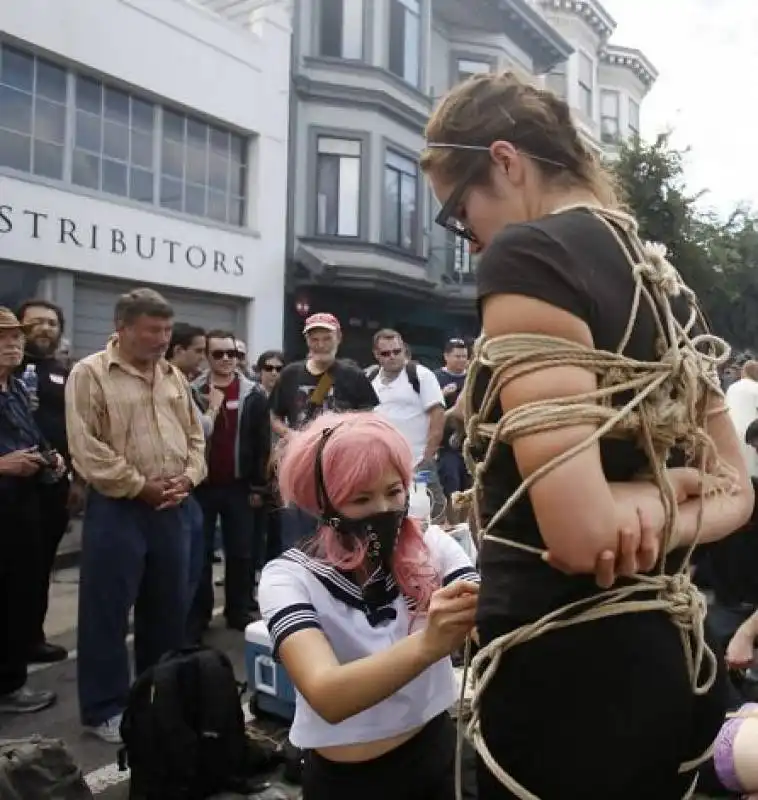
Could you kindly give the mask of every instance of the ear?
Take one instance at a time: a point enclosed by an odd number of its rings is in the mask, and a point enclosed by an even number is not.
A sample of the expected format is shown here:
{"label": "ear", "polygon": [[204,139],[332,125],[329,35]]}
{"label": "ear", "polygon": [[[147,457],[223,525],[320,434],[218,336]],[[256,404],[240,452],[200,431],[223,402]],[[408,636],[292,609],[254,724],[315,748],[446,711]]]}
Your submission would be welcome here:
{"label": "ear", "polygon": [[499,140],[492,143],[490,147],[491,158],[495,164],[501,168],[512,184],[518,185],[524,181],[525,173],[526,160],[522,154],[511,142],[504,140]]}

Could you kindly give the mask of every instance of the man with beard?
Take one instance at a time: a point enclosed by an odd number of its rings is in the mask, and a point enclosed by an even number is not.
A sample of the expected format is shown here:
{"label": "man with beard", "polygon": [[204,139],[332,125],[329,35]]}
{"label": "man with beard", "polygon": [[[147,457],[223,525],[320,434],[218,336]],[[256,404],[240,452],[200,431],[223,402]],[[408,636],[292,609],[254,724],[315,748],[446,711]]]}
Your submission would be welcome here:
{"label": "man with beard", "polygon": [[[35,421],[46,440],[70,464],[66,431],[64,394],[69,370],[57,357],[58,350],[65,323],[62,311],[57,305],[43,299],[33,299],[22,304],[17,313],[18,318],[27,331],[24,359],[17,372],[19,377],[30,363],[35,366],[38,378],[36,397],[31,397]],[[78,513],[82,506],[84,487],[79,480],[70,481],[67,474],[59,482],[39,484],[42,515],[42,562],[35,588],[37,599],[33,609],[36,637],[28,657],[30,663],[46,663],[64,660],[68,655],[64,648],[47,642],[44,633],[44,622],[48,608],[49,583],[58,547],[68,527],[71,512]]]}

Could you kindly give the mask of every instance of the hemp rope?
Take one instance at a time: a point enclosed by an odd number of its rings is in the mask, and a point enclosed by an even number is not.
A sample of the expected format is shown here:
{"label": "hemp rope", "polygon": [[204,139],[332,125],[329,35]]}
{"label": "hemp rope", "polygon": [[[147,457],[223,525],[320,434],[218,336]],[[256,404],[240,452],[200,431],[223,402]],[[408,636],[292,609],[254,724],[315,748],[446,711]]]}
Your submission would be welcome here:
{"label": "hemp rope", "polygon": [[[694,294],[666,259],[664,246],[640,242],[635,221],[623,212],[582,205],[558,209],[555,213],[584,207],[607,227],[630,264],[635,283],[632,306],[624,334],[615,352],[595,350],[570,341],[542,335],[516,334],[489,338],[482,336],[475,344],[472,362],[464,387],[465,461],[473,477],[473,488],[459,498],[472,503],[480,541],[484,540],[543,556],[544,550],[501,537],[492,530],[540,478],[606,437],[634,439],[648,457],[654,483],[658,486],[665,513],[658,574],[634,576],[634,583],[604,591],[558,609],[487,644],[471,661],[468,641],[461,693],[462,703],[470,668],[473,679],[471,714],[465,733],[490,771],[518,800],[540,800],[497,764],[482,735],[480,717],[481,699],[508,649],[556,630],[617,615],[650,611],[665,611],[679,631],[694,695],[704,695],[716,679],[717,661],[704,639],[705,599],[690,581],[688,568],[702,525],[703,498],[701,494],[696,534],[677,573],[665,575],[665,555],[676,545],[677,499],[665,467],[672,447],[682,448],[690,463],[697,463],[702,480],[708,465],[726,475],[730,469],[718,460],[714,444],[704,429],[707,416],[725,409],[706,410],[710,396],[723,397],[716,369],[730,356],[726,342],[708,333],[693,334],[694,326],[708,330]],[[509,444],[519,437],[581,424],[597,426],[592,435],[531,473],[484,526],[481,513],[482,481],[501,442]],[[585,394],[528,403],[504,413],[496,424],[484,421],[499,407],[501,389],[517,377],[560,365],[585,368],[597,375],[598,389]],[[637,361],[624,355],[643,300],[652,311],[659,361]],[[461,766],[463,727],[459,714],[455,796],[461,800]],[[474,388],[483,369],[492,371],[478,410],[474,408]],[[684,324],[672,312],[671,297],[684,296],[690,309]],[[704,754],[679,766],[684,775],[711,756],[711,747]],[[621,407],[611,406],[613,396],[626,391],[632,398]],[[482,461],[476,463],[473,450],[487,443]],[[682,800],[693,797],[697,773]],[[640,600],[639,593],[654,594]]]}

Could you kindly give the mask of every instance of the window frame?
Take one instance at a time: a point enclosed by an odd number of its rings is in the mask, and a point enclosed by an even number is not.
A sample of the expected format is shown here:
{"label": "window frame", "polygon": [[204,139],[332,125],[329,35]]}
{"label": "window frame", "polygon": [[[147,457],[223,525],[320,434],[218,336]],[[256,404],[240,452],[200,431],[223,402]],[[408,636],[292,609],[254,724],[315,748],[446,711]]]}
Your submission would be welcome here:
{"label": "window frame", "polygon": [[[630,136],[635,137],[639,137],[640,133],[640,125],[641,105],[634,97],[628,97],[628,113],[627,126]],[[633,117],[636,117],[636,127],[633,123]],[[632,113],[632,109],[635,109],[635,114]]]}
{"label": "window frame", "polygon": [[[313,125],[308,127],[308,159],[306,173],[307,198],[306,209],[306,234],[316,238],[342,242],[359,241],[369,241],[369,219],[371,193],[370,180],[371,148],[371,132],[355,129],[335,128]],[[318,233],[318,182],[319,140],[324,138],[358,142],[360,146],[358,196],[358,235],[334,235]]]}
{"label": "window frame", "polygon": [[[419,163],[419,154],[411,150],[385,138],[383,142],[382,156],[381,209],[381,218],[380,241],[382,246],[390,248],[396,252],[418,257],[423,247],[423,222],[424,218],[423,197],[423,181]],[[398,216],[398,243],[388,241],[387,231],[389,221],[387,213],[387,180],[388,160],[391,155],[413,163],[416,167],[414,201],[415,205],[414,220],[412,225],[413,237],[411,246],[406,248],[401,244],[402,232],[401,216]],[[401,180],[401,193],[398,197],[398,210],[402,209],[402,178]],[[399,174],[407,174],[396,168],[391,168]]]}
{"label": "window frame", "polygon": [[[578,66],[577,81],[579,89],[579,110],[591,121],[594,117],[595,106],[596,72],[596,63],[590,54],[581,49],[577,51],[578,55]],[[584,84],[582,73],[582,68],[584,64],[589,64],[590,70],[590,85]],[[588,100],[589,109],[586,106],[584,100]]]}
{"label": "window frame", "polygon": [[[567,101],[569,96],[568,63],[564,61],[553,66],[550,71],[544,73],[544,84],[547,89],[552,92],[563,101]],[[561,88],[560,92],[550,85],[550,78],[560,78]]]}
{"label": "window frame", "polygon": [[[619,89],[604,88],[600,88],[600,135],[601,141],[605,144],[618,144],[621,138],[621,93]],[[615,115],[607,114],[605,107],[605,99],[613,96],[615,103]],[[610,134],[605,131],[605,123],[611,119],[615,124],[615,134]]]}
{"label": "window frame", "polygon": [[[428,0],[390,0],[387,4],[387,59],[386,63],[388,71],[403,83],[417,90],[421,90],[423,75],[423,58],[424,36],[422,18],[424,10],[424,3]],[[398,6],[404,7],[403,41],[403,68],[402,73],[395,71],[392,64],[393,44],[392,18],[393,8]],[[407,27],[407,21],[409,14],[416,17],[418,29],[416,40],[416,73],[412,81],[406,75],[408,66],[405,57],[405,39]],[[409,5],[414,5],[417,9],[411,9]]]}
{"label": "window frame", "polygon": [[[324,0],[313,4],[313,13],[314,17],[312,51],[319,58],[339,60],[339,61],[364,63],[370,61],[371,35],[371,28],[369,19],[371,0],[341,0],[343,9],[340,55],[327,54],[323,50],[322,28]],[[360,56],[344,56],[344,35],[344,8],[348,2],[361,2],[361,31]]]}
{"label": "window frame", "polygon": [[[449,84],[451,87],[464,80],[460,71],[460,62],[467,62],[477,63],[487,67],[487,71],[492,72],[496,71],[498,67],[498,60],[497,56],[464,50],[451,49],[450,54],[449,77]],[[470,74],[474,73],[466,73],[466,78]]]}
{"label": "window frame", "polygon": [[[360,232],[361,182],[361,169],[363,156],[361,139],[317,135],[316,140],[316,183],[315,210],[316,226],[315,235],[321,237],[333,237],[343,239],[358,239]],[[336,210],[336,232],[321,230],[321,211],[319,202],[321,195],[321,166],[323,158],[333,158],[337,161],[336,194],[335,202]],[[355,227],[353,233],[340,232],[340,221],[343,215],[343,201],[350,205],[352,198],[345,200],[342,185],[342,174],[343,160],[357,165],[356,195],[355,202],[354,217],[351,221],[351,228]],[[357,145],[357,154],[342,152],[330,152],[322,151],[322,142],[328,142]],[[325,228],[327,220],[323,220]]]}

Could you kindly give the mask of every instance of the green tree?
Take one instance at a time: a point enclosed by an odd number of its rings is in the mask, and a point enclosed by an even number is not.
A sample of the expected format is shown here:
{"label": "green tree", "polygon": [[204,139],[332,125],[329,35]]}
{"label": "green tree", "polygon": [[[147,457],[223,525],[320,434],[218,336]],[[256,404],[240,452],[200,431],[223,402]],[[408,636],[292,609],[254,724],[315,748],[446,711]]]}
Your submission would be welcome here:
{"label": "green tree", "polygon": [[697,201],[705,194],[688,192],[685,179],[685,159],[688,151],[678,150],[671,145],[669,133],[659,135],[651,144],[635,138],[621,145],[618,159],[611,165],[619,180],[627,203],[639,222],[642,239],[666,244],[669,258],[688,284],[696,291],[716,333],[726,338],[734,348],[758,348],[758,228],[755,218],[744,209],[736,209],[726,221],[698,210]]}

